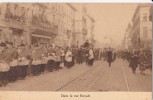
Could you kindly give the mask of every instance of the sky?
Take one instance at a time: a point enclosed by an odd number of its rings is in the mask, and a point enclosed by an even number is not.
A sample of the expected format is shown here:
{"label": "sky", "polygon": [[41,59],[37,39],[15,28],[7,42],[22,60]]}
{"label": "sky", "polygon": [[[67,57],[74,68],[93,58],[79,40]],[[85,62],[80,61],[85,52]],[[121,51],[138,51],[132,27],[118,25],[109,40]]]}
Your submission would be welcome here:
{"label": "sky", "polygon": [[104,37],[108,37],[112,38],[116,45],[120,45],[125,33],[125,31],[128,25],[131,21],[136,8],[138,4],[134,3],[129,4],[127,3],[104,3],[96,4],[91,3],[93,4],[87,4],[88,13],[94,18],[96,22],[95,25],[95,30],[94,35],[95,33],[95,39],[101,42]]}

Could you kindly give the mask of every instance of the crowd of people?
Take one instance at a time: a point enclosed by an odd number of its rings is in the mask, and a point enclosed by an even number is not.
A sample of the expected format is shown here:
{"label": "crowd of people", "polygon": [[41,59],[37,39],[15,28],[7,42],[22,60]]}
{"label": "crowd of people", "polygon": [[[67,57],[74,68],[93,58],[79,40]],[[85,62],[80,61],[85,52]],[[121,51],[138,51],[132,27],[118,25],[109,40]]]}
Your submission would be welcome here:
{"label": "crowd of people", "polygon": [[36,76],[41,74],[42,73],[57,71],[62,68],[65,67],[69,69],[75,65],[77,62],[77,64],[81,64],[86,61],[86,65],[90,67],[94,66],[93,65],[94,55],[93,47],[88,45],[86,47],[86,44],[81,46],[80,48],[76,47],[67,47],[63,48],[58,46],[55,46],[54,44],[47,46],[46,46],[42,44],[30,46],[22,44],[16,47],[15,46],[14,47],[12,42],[5,42],[0,44],[0,86],[6,86],[8,82],[14,82],[18,80],[19,79],[25,79],[27,75],[32,75]]}
{"label": "crowd of people", "polygon": [[136,72],[136,70],[138,67],[141,72],[141,74],[145,75],[145,73],[144,73],[146,69],[148,69],[152,70],[152,50],[150,49],[136,49],[138,50],[132,49],[134,50],[123,50],[117,51],[117,57],[127,61],[129,64],[129,66],[132,70],[133,74],[137,73]]}
{"label": "crowd of people", "polygon": [[127,60],[128,63],[129,61],[129,66],[131,67],[134,74],[139,64],[139,70],[140,68],[142,74],[144,74],[145,69],[150,68],[152,68],[152,54],[151,50],[136,50],[132,51],[126,50],[118,50],[118,51],[112,48],[103,48],[105,49],[97,48],[93,48],[93,46],[88,43],[88,41],[87,40],[80,48],[76,47],[65,47],[65,48],[53,45],[46,46],[42,44],[30,46],[26,45],[22,45],[22,44],[16,47],[13,46],[13,43],[9,42],[1,43],[0,46],[0,86],[6,86],[8,82],[14,82],[20,79],[25,79],[27,75],[31,75],[35,76],[48,72],[58,71],[58,70],[63,68],[64,67],[68,69],[69,69],[77,64],[81,64],[85,63],[87,67],[92,67],[95,61],[101,60],[106,61],[108,62],[108,66],[111,67],[111,63],[115,61],[117,59],[115,58],[120,59]]}

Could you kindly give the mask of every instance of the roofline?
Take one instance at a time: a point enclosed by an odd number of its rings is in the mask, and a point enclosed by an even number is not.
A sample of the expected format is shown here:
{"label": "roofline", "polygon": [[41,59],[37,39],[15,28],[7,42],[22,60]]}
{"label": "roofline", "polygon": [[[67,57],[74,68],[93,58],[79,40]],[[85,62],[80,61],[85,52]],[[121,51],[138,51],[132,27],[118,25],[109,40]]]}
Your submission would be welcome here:
{"label": "roofline", "polygon": [[77,11],[77,10],[72,4],[68,3],[66,3],[67,5],[75,11]]}
{"label": "roofline", "polygon": [[134,13],[132,20],[133,21],[136,15],[136,14],[141,7],[152,7],[152,4],[151,3],[147,3],[143,4],[144,3],[139,3]]}
{"label": "roofline", "polygon": [[91,20],[95,23],[94,17],[93,19],[90,15],[87,15]]}

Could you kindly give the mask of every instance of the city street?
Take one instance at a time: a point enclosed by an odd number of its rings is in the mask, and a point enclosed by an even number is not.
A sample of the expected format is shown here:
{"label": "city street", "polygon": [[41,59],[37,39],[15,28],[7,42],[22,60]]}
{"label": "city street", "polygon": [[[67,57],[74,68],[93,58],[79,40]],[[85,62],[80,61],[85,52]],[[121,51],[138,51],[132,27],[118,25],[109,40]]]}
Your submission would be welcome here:
{"label": "city street", "polygon": [[136,92],[134,91],[141,92],[151,92],[152,88],[152,73],[149,69],[145,71],[146,75],[141,75],[139,69],[137,69],[135,76],[132,72],[131,68],[128,67],[128,63],[127,62],[120,59],[117,59],[117,60],[113,62],[111,67],[108,67],[108,65],[106,61],[97,61],[95,62],[93,67],[87,67],[84,62],[82,65],[76,64],[75,66],[70,69],[65,68],[61,69],[58,71],[51,72],[47,72],[38,76],[29,76],[24,80],[19,80],[14,83],[10,83],[5,87],[0,87],[1,92],[2,91],[29,91],[85,91],[97,92],[116,91],[129,91]]}

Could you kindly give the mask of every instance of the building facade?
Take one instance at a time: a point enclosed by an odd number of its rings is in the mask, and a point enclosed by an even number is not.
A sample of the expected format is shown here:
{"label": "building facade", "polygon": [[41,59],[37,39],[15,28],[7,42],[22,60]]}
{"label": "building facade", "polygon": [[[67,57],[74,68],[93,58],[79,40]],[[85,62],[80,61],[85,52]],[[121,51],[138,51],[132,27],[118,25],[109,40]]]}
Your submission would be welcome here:
{"label": "building facade", "polygon": [[[0,6],[0,40],[3,41],[11,41],[16,46],[23,44],[27,45],[31,45],[42,44],[47,45],[54,44],[62,47],[71,46],[81,45],[87,38],[87,10],[86,5],[82,4],[75,4],[75,7],[73,4],[67,3],[1,3]],[[94,31],[94,23],[93,20],[90,24],[90,32],[89,34],[93,35]]]}
{"label": "building facade", "polygon": [[1,39],[5,39],[2,41],[7,41],[14,42],[12,43],[16,46],[23,44],[28,45],[34,44],[32,45],[39,44],[43,44],[47,45],[50,44],[57,33],[57,26],[54,25],[50,16],[50,13],[47,13],[50,11],[47,4],[43,4],[35,3],[31,4],[29,3],[25,4],[19,3],[5,3],[1,4],[1,12],[2,10],[1,17]]}
{"label": "building facade", "polygon": [[134,15],[132,19],[133,24],[132,33],[133,37],[132,35],[132,47],[133,49],[146,48],[151,48],[152,42],[152,23],[149,19],[151,4],[139,4],[136,9]]}
{"label": "building facade", "polygon": [[55,39],[55,44],[61,46],[71,46],[73,45],[73,41],[71,40],[75,39],[74,28],[75,28],[74,24],[75,26],[75,18],[76,10],[71,4],[67,3],[54,3],[52,4],[53,8],[53,18],[54,24],[58,26],[58,34],[56,38]]}
{"label": "building facade", "polygon": [[94,30],[95,22],[94,18],[91,17],[88,13],[87,5],[85,4],[73,4],[77,10],[75,18],[75,29],[76,43],[78,47],[79,45],[79,47],[87,40],[88,40],[93,43],[95,42],[94,35]]}
{"label": "building facade", "polygon": [[94,32],[95,20],[89,15],[87,15],[87,38],[93,45],[95,43]]}
{"label": "building facade", "polygon": [[132,49],[132,42],[131,44],[132,38],[132,27],[131,23],[129,23],[127,28],[125,32],[124,39],[125,39],[124,42],[124,46],[125,44],[124,49]]}

